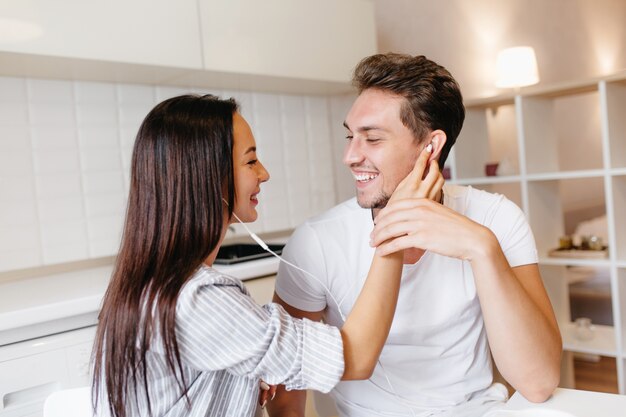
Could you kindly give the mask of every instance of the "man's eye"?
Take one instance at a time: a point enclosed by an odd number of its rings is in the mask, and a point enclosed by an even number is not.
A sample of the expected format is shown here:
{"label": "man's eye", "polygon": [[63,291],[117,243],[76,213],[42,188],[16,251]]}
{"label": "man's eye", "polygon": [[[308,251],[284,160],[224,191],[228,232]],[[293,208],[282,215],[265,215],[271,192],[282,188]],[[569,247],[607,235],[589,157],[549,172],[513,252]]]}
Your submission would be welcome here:
{"label": "man's eye", "polygon": [[380,141],[380,139],[378,138],[368,138],[365,140],[369,143],[375,143]]}
{"label": "man's eye", "polygon": [[353,136],[351,135],[346,135],[346,139],[348,140],[352,140],[353,138]]}

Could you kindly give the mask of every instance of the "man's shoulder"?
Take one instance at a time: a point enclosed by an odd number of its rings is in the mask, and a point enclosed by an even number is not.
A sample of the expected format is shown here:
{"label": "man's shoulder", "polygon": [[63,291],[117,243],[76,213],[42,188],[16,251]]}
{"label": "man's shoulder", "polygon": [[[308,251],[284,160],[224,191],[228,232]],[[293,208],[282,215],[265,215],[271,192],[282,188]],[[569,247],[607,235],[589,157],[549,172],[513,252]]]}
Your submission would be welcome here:
{"label": "man's shoulder", "polygon": [[464,214],[468,210],[489,210],[504,205],[509,205],[517,207],[517,205],[507,198],[505,195],[491,192],[469,186],[463,186],[446,184],[444,191],[446,201],[446,205]]}
{"label": "man's shoulder", "polygon": [[502,194],[487,191],[469,186],[446,185],[445,191],[446,199],[446,205],[458,212],[481,224],[488,226],[505,221],[526,218],[519,206]]}

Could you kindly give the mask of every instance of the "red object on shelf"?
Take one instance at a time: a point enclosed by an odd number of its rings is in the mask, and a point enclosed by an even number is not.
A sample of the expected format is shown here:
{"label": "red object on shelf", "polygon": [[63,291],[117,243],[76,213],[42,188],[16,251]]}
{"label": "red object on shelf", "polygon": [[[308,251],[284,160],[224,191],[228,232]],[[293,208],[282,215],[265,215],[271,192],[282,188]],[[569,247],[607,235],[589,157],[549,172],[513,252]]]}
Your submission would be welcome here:
{"label": "red object on shelf", "polygon": [[498,163],[487,163],[485,166],[485,175],[488,176],[496,176],[497,174]]}
{"label": "red object on shelf", "polygon": [[444,167],[442,170],[442,174],[444,178],[444,179],[448,180],[451,179],[451,171],[449,167]]}

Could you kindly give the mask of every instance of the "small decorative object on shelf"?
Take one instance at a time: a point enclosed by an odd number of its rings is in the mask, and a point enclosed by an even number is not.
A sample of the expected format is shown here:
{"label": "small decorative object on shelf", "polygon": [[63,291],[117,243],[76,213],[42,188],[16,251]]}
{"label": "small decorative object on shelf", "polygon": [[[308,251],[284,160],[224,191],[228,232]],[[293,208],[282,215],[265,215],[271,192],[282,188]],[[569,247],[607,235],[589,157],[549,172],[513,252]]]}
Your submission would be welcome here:
{"label": "small decorative object on shelf", "polygon": [[442,170],[442,176],[447,180],[451,179],[451,171],[449,167],[445,167],[444,165],[444,168]]}
{"label": "small decorative object on shelf", "polygon": [[608,257],[608,250],[607,246],[604,246],[601,238],[593,235],[591,236],[566,235],[559,238],[559,247],[549,251],[548,255],[552,257],[589,259],[602,259]]}
{"label": "small decorative object on shelf", "polygon": [[517,165],[513,161],[515,160],[511,157],[506,156],[501,160],[499,161],[496,172],[497,176],[506,176],[515,175],[518,171]]}
{"label": "small decorative object on shelf", "polygon": [[575,331],[574,335],[576,339],[583,341],[587,341],[593,339],[594,335],[594,329],[590,318],[580,317],[575,320]]}
{"label": "small decorative object on shelf", "polygon": [[494,163],[489,163],[485,164],[485,175],[488,176],[495,176],[497,175],[498,165],[500,165],[496,162],[492,162]]}
{"label": "small decorative object on shelf", "polygon": [[566,235],[559,238],[559,249],[572,249],[574,245],[573,244],[572,236]]}

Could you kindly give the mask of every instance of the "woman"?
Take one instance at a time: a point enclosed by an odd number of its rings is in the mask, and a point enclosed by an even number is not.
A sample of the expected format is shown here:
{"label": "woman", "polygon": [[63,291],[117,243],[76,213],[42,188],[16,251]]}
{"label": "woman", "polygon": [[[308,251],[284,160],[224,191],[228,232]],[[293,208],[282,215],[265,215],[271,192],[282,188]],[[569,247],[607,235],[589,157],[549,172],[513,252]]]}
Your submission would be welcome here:
{"label": "woman", "polygon": [[[211,267],[234,213],[244,222],[256,221],[260,184],[268,180],[269,175],[256,156],[256,145],[248,124],[240,115],[233,100],[222,100],[210,95],[196,96],[186,95],[163,101],[149,113],[139,129],[133,152],[129,200],[123,238],[112,279],[104,299],[94,349],[94,406],[100,414],[121,417],[149,415],[158,416],[251,416],[255,412],[259,378],[271,384],[286,384],[289,388],[328,391],[341,379],[366,379],[373,370],[389,330],[397,299],[402,261],[402,252],[374,259],[365,287],[342,329],[292,318],[276,303],[261,307],[255,304],[240,280],[220,274]],[[415,179],[403,192],[429,196],[441,185],[440,177],[431,173],[423,183],[420,177],[428,158],[422,157],[416,167]]]}

